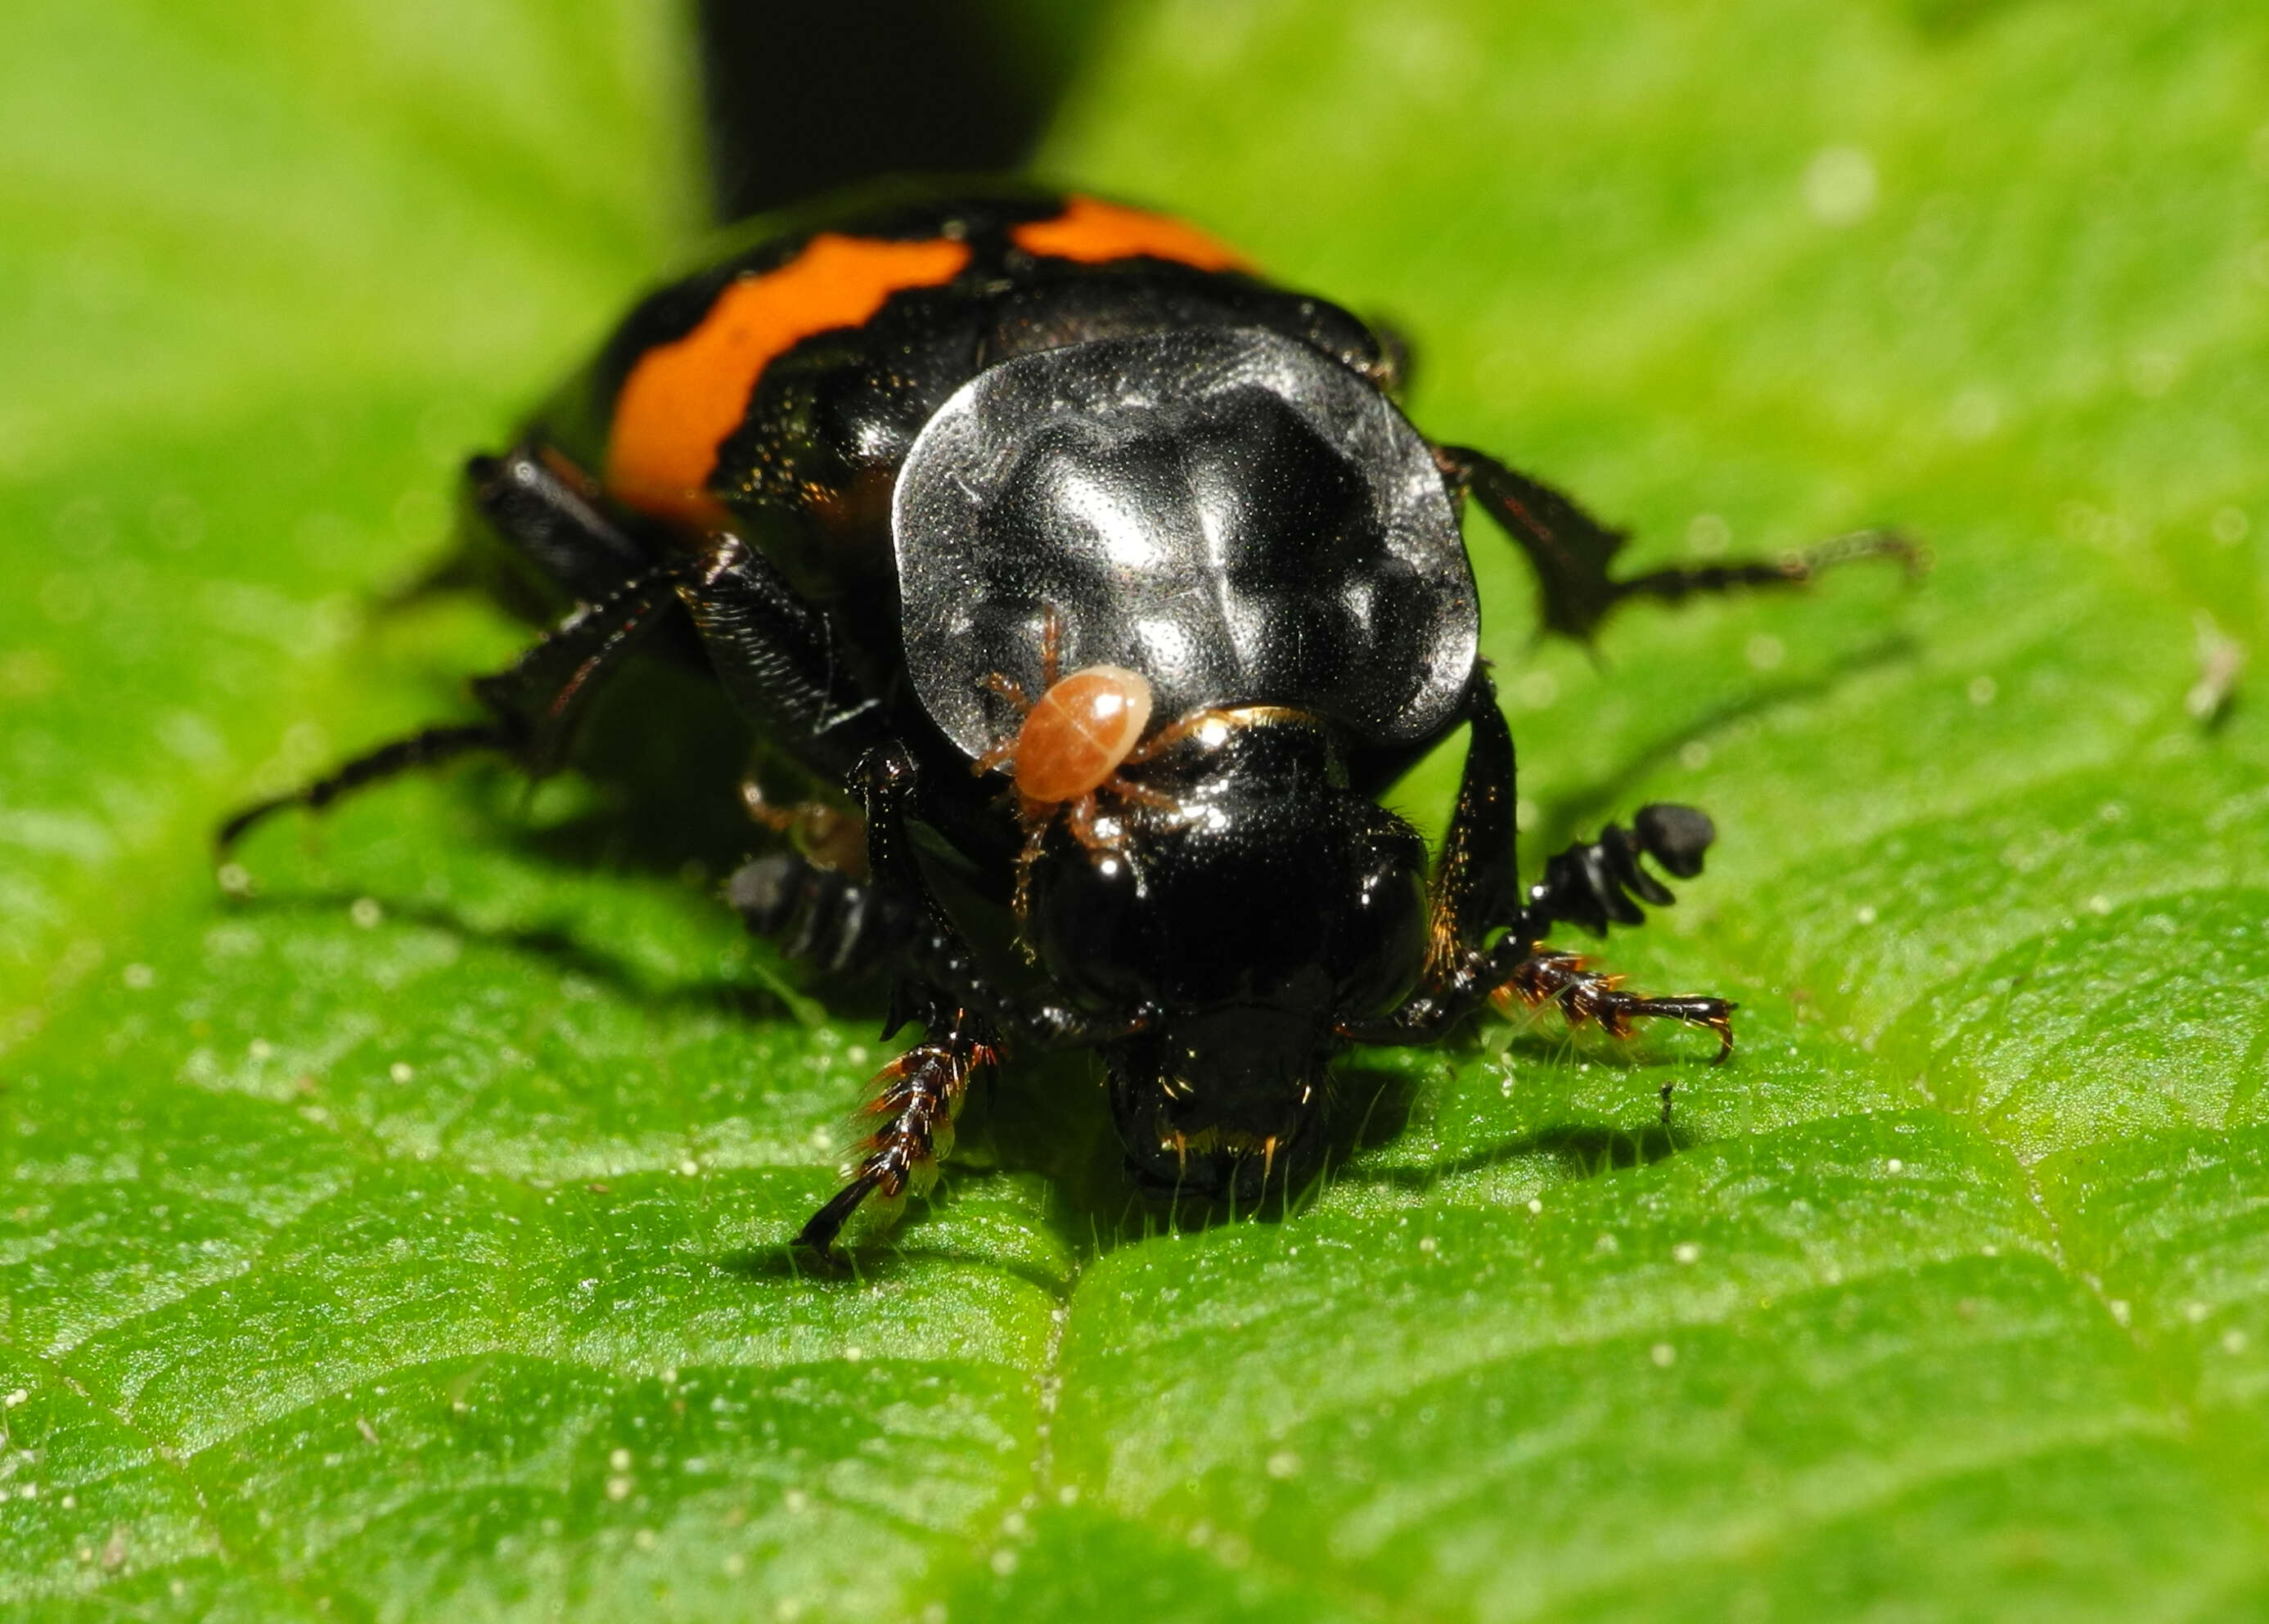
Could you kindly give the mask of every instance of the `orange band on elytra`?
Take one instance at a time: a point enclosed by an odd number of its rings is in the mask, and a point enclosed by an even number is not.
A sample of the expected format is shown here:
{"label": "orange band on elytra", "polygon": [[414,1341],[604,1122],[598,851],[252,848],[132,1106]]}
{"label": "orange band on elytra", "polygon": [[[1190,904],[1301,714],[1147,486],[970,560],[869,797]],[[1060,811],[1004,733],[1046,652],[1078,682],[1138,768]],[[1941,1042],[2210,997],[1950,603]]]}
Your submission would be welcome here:
{"label": "orange band on elytra", "polygon": [[648,513],[705,526],[717,523],[722,513],[707,489],[720,445],[743,420],[750,395],[769,362],[805,338],[829,330],[856,326],[870,319],[895,292],[948,283],[969,263],[967,245],[945,239],[894,242],[822,232],[784,266],[727,284],[698,326],[683,338],[649,349],[634,365],[616,401],[609,446],[607,484],[616,498]]}
{"label": "orange band on elytra", "polygon": [[1024,223],[1011,229],[1010,237],[1016,246],[1035,255],[1091,262],[1140,256],[1166,260],[1208,270],[1252,270],[1252,262],[1210,236],[1179,220],[1081,196],[1068,197],[1063,212],[1050,219]]}

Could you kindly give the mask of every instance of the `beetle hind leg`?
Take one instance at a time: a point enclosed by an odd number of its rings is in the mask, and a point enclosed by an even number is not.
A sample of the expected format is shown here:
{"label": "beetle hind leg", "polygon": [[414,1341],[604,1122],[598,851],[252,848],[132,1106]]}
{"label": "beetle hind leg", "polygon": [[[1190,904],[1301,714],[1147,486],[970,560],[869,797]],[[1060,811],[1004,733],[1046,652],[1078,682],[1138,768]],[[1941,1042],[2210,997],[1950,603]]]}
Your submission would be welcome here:
{"label": "beetle hind leg", "polygon": [[632,580],[605,602],[579,609],[504,672],[475,680],[474,691],[492,714],[487,721],[432,727],[378,747],[300,789],[256,803],[229,817],[216,834],[222,852],[273,813],[294,807],[322,809],[342,795],[409,770],[432,765],[476,751],[496,750],[511,756],[536,777],[557,769],[592,698],[676,602],[676,572],[659,569]]}
{"label": "beetle hind leg", "polygon": [[1807,585],[1828,568],[1866,557],[1895,557],[1912,577],[1926,567],[1927,552],[1909,536],[1890,528],[1857,531],[1770,559],[1739,559],[1698,565],[1667,567],[1618,579],[1609,571],[1629,535],[1599,521],[1565,494],[1470,447],[1442,447],[1436,454],[1446,476],[1474,498],[1531,562],[1539,577],[1545,628],[1588,643],[1608,614],[1622,602],[1642,596],[1674,603],[1690,597],[1755,587],[1785,587]]}
{"label": "beetle hind leg", "polygon": [[1644,596],[1674,604],[1690,596],[1716,594],[1749,587],[1778,587],[1807,586],[1827,569],[1844,563],[1878,557],[1896,559],[1911,577],[1923,572],[1925,555],[1918,544],[1896,528],[1876,528],[1845,533],[1766,560],[1734,560],[1721,564],[1668,567],[1609,582],[1615,602]]}
{"label": "beetle hind leg", "polygon": [[298,806],[319,811],[341,796],[404,771],[435,765],[462,755],[485,750],[511,750],[518,742],[517,731],[505,722],[429,727],[406,738],[394,741],[344,763],[322,778],[287,794],[265,799],[240,809],[222,824],[215,837],[217,848],[225,853],[251,828],[276,813]]}
{"label": "beetle hind leg", "polygon": [[475,455],[466,464],[465,476],[473,505],[495,533],[546,578],[587,602],[601,601],[652,565],[652,550],[605,512],[597,482],[543,439],[532,435],[499,455]]}

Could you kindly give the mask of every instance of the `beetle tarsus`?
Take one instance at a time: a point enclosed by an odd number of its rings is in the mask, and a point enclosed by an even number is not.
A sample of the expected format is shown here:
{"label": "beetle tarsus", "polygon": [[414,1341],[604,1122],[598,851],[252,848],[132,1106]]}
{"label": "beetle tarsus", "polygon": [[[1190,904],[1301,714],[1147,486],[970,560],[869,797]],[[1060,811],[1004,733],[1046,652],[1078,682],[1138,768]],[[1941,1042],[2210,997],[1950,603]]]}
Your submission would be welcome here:
{"label": "beetle tarsus", "polygon": [[1870,528],[1831,537],[1801,549],[1792,550],[1771,560],[1754,559],[1700,565],[1667,567],[1610,583],[1616,601],[1641,595],[1674,603],[1690,596],[1718,594],[1747,587],[1770,587],[1807,585],[1827,569],[1849,562],[1878,557],[1898,560],[1910,579],[1920,576],[1928,567],[1928,552],[1903,532],[1888,528]]}
{"label": "beetle tarsus", "polygon": [[215,837],[217,849],[224,854],[249,830],[275,813],[298,806],[319,811],[344,794],[406,771],[433,765],[462,755],[484,749],[513,751],[520,742],[519,730],[504,722],[434,727],[380,747],[335,769],[331,773],[292,793],[257,802],[240,810],[221,825]]}
{"label": "beetle tarsus", "polygon": [[881,1069],[861,1118],[881,1120],[856,1148],[857,1163],[847,1184],[805,1223],[796,1244],[826,1255],[853,1212],[870,1199],[892,1209],[909,1193],[925,1194],[937,1176],[938,1159],[950,1151],[954,1123],[974,1072],[994,1063],[998,1054],[981,1020],[958,1008],[932,1020],[923,1039]]}
{"label": "beetle tarsus", "polygon": [[1550,1002],[1557,1007],[1572,1027],[1594,1022],[1615,1038],[1627,1039],[1633,1035],[1632,1021],[1642,1017],[1668,1019],[1710,1030],[1719,1038],[1719,1048],[1711,1063],[1721,1064],[1732,1054],[1734,1042],[1730,1016],[1738,1006],[1719,998],[1696,995],[1649,996],[1622,991],[1617,977],[1589,970],[1578,956],[1540,949],[1531,953],[1490,995],[1490,1002],[1508,1014],[1516,1001],[1532,1009]]}
{"label": "beetle tarsus", "polygon": [[874,1190],[879,1179],[861,1177],[853,1178],[808,1220],[795,1238],[794,1245],[831,1259],[834,1242],[853,1213]]}

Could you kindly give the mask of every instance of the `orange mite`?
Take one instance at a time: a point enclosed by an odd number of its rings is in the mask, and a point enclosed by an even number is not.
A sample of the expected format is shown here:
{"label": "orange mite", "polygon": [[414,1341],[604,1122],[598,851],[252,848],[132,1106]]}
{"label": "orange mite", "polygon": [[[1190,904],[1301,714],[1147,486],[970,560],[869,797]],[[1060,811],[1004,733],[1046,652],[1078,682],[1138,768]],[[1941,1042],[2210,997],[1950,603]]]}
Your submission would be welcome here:
{"label": "orange mite", "polygon": [[1141,674],[1115,665],[1097,665],[1073,673],[1049,687],[1026,716],[1014,742],[1014,779],[1020,799],[1043,807],[1081,799],[1104,786],[1135,750],[1153,711],[1150,684]]}
{"label": "orange mite", "polygon": [[986,752],[972,768],[979,774],[1006,767],[1010,770],[1028,838],[1019,866],[1015,912],[1025,913],[1029,873],[1058,810],[1065,809],[1071,833],[1091,850],[1110,850],[1117,836],[1098,829],[1098,794],[1151,805],[1171,805],[1171,801],[1119,775],[1120,767],[1149,761],[1179,742],[1215,712],[1195,712],[1143,741],[1154,709],[1151,685],[1139,672],[1114,665],[1091,665],[1057,679],[1055,651],[1060,631],[1052,617],[1044,647],[1043,669],[1048,684],[1035,704],[1009,679],[995,675],[987,685],[1023,712],[1017,734]]}

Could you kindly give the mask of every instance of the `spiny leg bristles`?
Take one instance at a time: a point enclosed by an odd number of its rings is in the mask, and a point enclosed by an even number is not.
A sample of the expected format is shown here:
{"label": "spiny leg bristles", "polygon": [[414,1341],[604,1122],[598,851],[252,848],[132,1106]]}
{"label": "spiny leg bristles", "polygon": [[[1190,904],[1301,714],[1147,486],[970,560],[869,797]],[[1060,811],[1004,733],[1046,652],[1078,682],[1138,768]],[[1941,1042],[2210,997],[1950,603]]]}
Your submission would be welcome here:
{"label": "spiny leg bristles", "polygon": [[869,1099],[858,1113],[860,1120],[879,1122],[855,1147],[846,1185],[805,1223],[795,1244],[826,1255],[848,1219],[863,1203],[884,1224],[894,1219],[908,1193],[925,1194],[936,1179],[939,1159],[952,1149],[955,1121],[973,1073],[998,1059],[993,1044],[974,1035],[966,1012],[957,1012],[955,1019],[883,1067],[876,1077]]}

